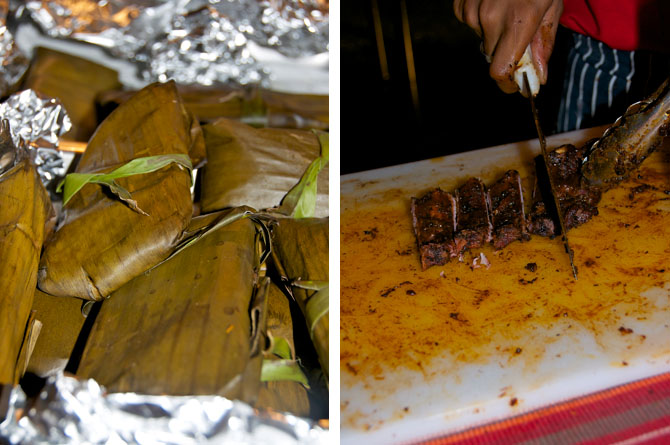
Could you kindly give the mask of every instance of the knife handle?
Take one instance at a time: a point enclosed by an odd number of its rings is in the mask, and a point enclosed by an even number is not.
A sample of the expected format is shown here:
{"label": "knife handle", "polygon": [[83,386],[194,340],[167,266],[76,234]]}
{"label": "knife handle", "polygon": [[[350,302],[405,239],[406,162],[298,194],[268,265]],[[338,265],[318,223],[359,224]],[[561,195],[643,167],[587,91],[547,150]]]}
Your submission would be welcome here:
{"label": "knife handle", "polygon": [[529,43],[514,73],[514,78],[518,86],[521,93],[524,97],[530,97],[526,89],[524,81],[524,73],[526,73],[532,96],[536,96],[539,92],[540,84],[539,78],[536,70],[532,62],[532,55]]}

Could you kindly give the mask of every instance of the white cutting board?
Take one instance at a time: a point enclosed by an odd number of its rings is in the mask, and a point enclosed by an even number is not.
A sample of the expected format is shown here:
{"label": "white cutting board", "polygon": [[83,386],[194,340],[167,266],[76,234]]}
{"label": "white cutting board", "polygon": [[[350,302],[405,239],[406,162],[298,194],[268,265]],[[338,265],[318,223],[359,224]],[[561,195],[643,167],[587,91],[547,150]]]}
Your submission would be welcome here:
{"label": "white cutting board", "polygon": [[[347,444],[380,444],[409,442],[450,433],[670,370],[670,263],[665,271],[670,245],[670,191],[670,165],[668,143],[651,156],[641,169],[642,176],[603,197],[598,218],[569,233],[581,279],[573,281],[560,241],[535,237],[528,243],[513,243],[501,252],[483,249],[492,267],[471,269],[472,254],[464,262],[421,271],[409,215],[409,199],[437,186],[451,191],[469,176],[480,176],[488,185],[510,167],[520,170],[526,195],[531,189],[534,174],[531,159],[540,152],[535,140],[343,176],[341,180],[341,442]],[[602,127],[549,137],[549,148],[566,143],[577,144],[602,134]],[[629,200],[627,193],[639,184],[651,182],[658,187]],[[601,256],[593,247],[612,236]],[[538,264],[536,273],[523,268],[530,261]],[[622,256],[640,258],[621,263]]]}

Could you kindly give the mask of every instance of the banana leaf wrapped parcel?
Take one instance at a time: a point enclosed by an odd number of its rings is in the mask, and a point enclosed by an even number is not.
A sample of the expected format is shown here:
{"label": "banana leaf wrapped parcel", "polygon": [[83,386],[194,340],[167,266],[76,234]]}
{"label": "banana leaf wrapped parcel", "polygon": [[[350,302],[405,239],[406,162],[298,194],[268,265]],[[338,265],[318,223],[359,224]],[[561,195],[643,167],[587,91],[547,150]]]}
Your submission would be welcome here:
{"label": "banana leaf wrapped parcel", "polygon": [[19,363],[19,357],[28,345],[23,341],[29,337],[31,309],[36,285],[39,257],[53,212],[49,196],[27,154],[21,149],[17,149],[12,142],[7,121],[0,122],[0,276],[4,277],[0,282],[0,384],[15,384],[23,371],[23,363]]}
{"label": "banana leaf wrapped parcel", "polygon": [[327,378],[329,368],[328,357],[329,349],[328,345],[329,325],[328,305],[329,301],[328,294],[329,266],[328,260],[329,244],[328,218],[277,218],[277,223],[273,229],[273,258],[276,266],[295,298],[304,316],[323,371]]}
{"label": "banana leaf wrapped parcel", "polygon": [[326,130],[329,128],[329,101],[327,95],[302,94],[292,94],[265,90],[261,92],[267,110],[268,120],[268,127]]}
{"label": "banana leaf wrapped parcel", "polygon": [[32,309],[35,315],[35,319],[40,322],[41,328],[27,366],[27,371],[42,377],[48,377],[64,371],[71,355],[86,318],[82,313],[82,306],[83,300],[75,298],[67,298],[51,296],[36,289]]}
{"label": "banana leaf wrapped parcel", "polygon": [[[255,107],[245,106],[245,92],[237,89],[204,87],[187,85],[178,85],[178,90],[187,111],[193,114],[201,123],[214,121],[222,117],[239,120],[243,118],[244,114],[250,112],[255,113]],[[126,102],[135,92],[131,90],[109,90],[101,94],[98,100],[101,107],[105,109],[112,109]]]}
{"label": "banana leaf wrapped parcel", "polygon": [[[202,212],[208,212],[245,205],[258,209],[265,209],[278,206],[284,197],[299,180],[310,164],[319,157],[322,150],[321,143],[318,135],[311,131],[263,128],[257,129],[239,122],[227,119],[220,119],[213,123],[203,126],[207,151],[208,164],[203,168],[200,192]],[[328,215],[328,169],[326,165],[318,176],[315,217],[324,217]]]}
{"label": "banana leaf wrapped parcel", "polygon": [[[48,240],[40,262],[38,285],[43,292],[56,296],[101,300],[129,281],[168,257],[191,220],[193,210],[191,192],[191,171],[183,166],[189,163],[195,168],[205,160],[204,143],[199,125],[185,110],[173,81],[163,84],[152,84],[141,90],[107,117],[94,133],[76,169],[77,179],[69,202],[65,198],[63,216],[53,237]],[[134,175],[136,165],[147,170]],[[148,168],[163,165],[157,171]],[[65,192],[68,196],[68,183],[66,178]]]}
{"label": "banana leaf wrapped parcel", "polygon": [[[112,294],[111,298],[103,303],[87,342],[77,373],[81,378],[93,378],[112,392],[134,392],[144,394],[195,395],[220,395],[253,403],[257,396],[260,382],[265,304],[263,280],[257,278],[263,256],[258,253],[264,238],[250,218],[241,217],[210,231],[149,271],[137,277]],[[194,218],[193,225],[212,215]]]}
{"label": "banana leaf wrapped parcel", "polygon": [[59,99],[67,111],[73,127],[62,138],[78,141],[87,141],[96,129],[98,122],[96,103],[98,96],[105,91],[117,89],[121,87],[116,71],[88,60],[43,47],[39,47],[35,50],[30,68],[23,83],[23,89],[31,89],[46,96]]}
{"label": "banana leaf wrapped parcel", "polygon": [[[179,85],[179,92],[187,110],[195,115],[200,122],[210,123],[222,118],[234,119],[256,127],[287,128],[327,130],[329,126],[329,96],[316,94],[297,94],[261,89],[254,87],[243,89],[223,86],[207,87],[196,85]],[[132,92],[124,90],[111,90],[101,94],[99,101],[103,107],[113,107],[126,101]]]}

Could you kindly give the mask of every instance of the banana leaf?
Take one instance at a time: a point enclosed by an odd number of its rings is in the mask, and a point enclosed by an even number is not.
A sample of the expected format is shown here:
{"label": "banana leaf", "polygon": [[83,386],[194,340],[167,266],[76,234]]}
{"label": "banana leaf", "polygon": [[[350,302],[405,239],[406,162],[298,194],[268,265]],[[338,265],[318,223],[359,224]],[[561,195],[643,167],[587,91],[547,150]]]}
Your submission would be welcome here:
{"label": "banana leaf", "polygon": [[0,384],[16,384],[17,376],[21,374],[23,363],[18,363],[22,345],[29,346],[24,340],[30,337],[31,324],[28,323],[37,280],[39,257],[47,230],[47,224],[53,211],[49,197],[29,159],[25,158],[0,176],[0,276],[4,277],[0,282]]}
{"label": "banana leaf", "polygon": [[[286,296],[276,284],[271,283],[267,295],[266,330],[271,346],[265,355],[265,361],[282,362],[288,362],[285,366],[299,367],[299,363],[295,361],[295,348],[293,336],[293,324],[289,301]],[[303,383],[284,379],[274,380],[264,381],[261,385],[256,406],[260,408],[270,408],[276,411],[287,412],[300,416],[308,416],[310,412],[310,405],[307,390]],[[278,353],[279,349],[284,351]]]}
{"label": "banana leaf", "polygon": [[[257,209],[264,209],[278,206],[286,194],[299,180],[312,161],[320,156],[321,148],[318,136],[311,131],[277,129],[257,129],[242,123],[226,119],[221,119],[203,127],[207,149],[208,163],[202,171],[202,179],[200,192],[202,211],[207,212],[243,205],[248,205]],[[319,175],[317,180],[316,217],[328,216],[328,168],[326,165]]]}
{"label": "banana leaf", "polygon": [[65,369],[80,332],[86,319],[82,313],[82,300],[74,298],[66,298],[51,296],[36,289],[32,309],[35,313],[35,317],[41,324],[41,330],[28,364],[27,370],[41,377],[46,377],[57,374]]}
{"label": "banana leaf", "polygon": [[329,160],[329,137],[328,133],[320,133],[318,136],[321,147],[321,152],[319,156],[311,162],[299,180],[288,192],[282,200],[280,206],[268,210],[269,212],[274,213],[295,218],[306,218],[315,216],[318,197],[318,179],[321,172],[328,164]]}
{"label": "banana leaf", "polygon": [[327,130],[329,126],[329,99],[327,95],[298,94],[292,94],[263,90],[262,95],[263,101],[266,105],[268,120],[267,127],[287,128],[308,129]]}
{"label": "banana leaf", "polygon": [[[198,239],[161,264],[129,282],[103,303],[85,347],[77,375],[84,378],[93,378],[112,392],[129,391],[146,394],[195,395],[216,394],[253,403],[259,389],[262,353],[262,328],[264,324],[264,292],[254,290],[260,259],[257,250],[260,239],[254,223],[248,218],[239,218]],[[194,218],[194,226],[199,218]]]}
{"label": "banana leaf", "polygon": [[[39,278],[39,289],[54,296],[101,300],[138,275],[149,269],[170,255],[190,221],[193,212],[190,172],[177,163],[171,163],[157,171],[118,178],[114,183],[129,194],[135,207],[120,199],[100,184],[88,183],[77,192],[64,207],[63,217],[54,235],[47,243],[40,263]],[[205,159],[204,142],[199,125],[184,109],[177,92],[174,82],[148,85],[107,117],[93,135],[76,169],[77,174],[108,173],[141,158],[161,156],[189,156],[193,165],[198,167]]]}
{"label": "banana leaf", "polygon": [[[201,122],[211,122],[222,117],[241,120],[245,113],[251,113],[255,115],[261,111],[256,111],[255,104],[252,108],[248,103],[247,93],[242,89],[222,88],[210,88],[195,86],[179,85],[178,90],[186,109],[195,116]],[[132,95],[134,91],[122,90],[104,92],[99,99],[102,107],[113,108],[127,101]]]}
{"label": "banana leaf", "polygon": [[[192,112],[201,122],[211,123],[221,118],[234,119],[258,127],[309,129],[327,130],[329,122],[329,95],[295,94],[258,89],[242,89],[238,87],[208,87],[180,85],[179,92],[188,111]],[[109,91],[101,95],[102,105],[107,107],[122,103],[129,97],[130,93],[125,91]]]}
{"label": "banana leaf", "polygon": [[72,55],[66,54],[50,49],[40,47],[35,50],[31,66],[23,83],[22,89],[32,89],[49,97],[58,98],[66,109],[72,123],[72,128],[63,138],[79,141],[87,141],[95,130],[98,124],[98,119],[96,107],[96,98],[103,92],[120,88],[117,72],[111,69]]}
{"label": "banana leaf", "polygon": [[278,218],[277,223],[273,230],[273,257],[275,265],[285,282],[290,284],[290,289],[304,316],[324,373],[327,378],[329,369],[328,358],[329,349],[328,344],[329,323],[328,306],[328,289],[327,285],[329,277],[328,260],[329,245],[328,218],[304,218],[300,219],[286,218]]}

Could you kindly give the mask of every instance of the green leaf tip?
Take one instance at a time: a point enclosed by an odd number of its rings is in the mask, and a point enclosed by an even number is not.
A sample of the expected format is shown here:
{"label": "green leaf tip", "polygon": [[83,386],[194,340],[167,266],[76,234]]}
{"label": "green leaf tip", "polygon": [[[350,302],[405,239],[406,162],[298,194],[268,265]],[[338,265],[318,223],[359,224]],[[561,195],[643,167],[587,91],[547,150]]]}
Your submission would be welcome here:
{"label": "green leaf tip", "polygon": [[313,333],[320,319],[329,312],[329,291],[328,287],[322,288],[324,289],[319,290],[308,299],[305,308],[305,317],[309,323],[310,333]]}
{"label": "green leaf tip", "polygon": [[170,164],[175,163],[185,168],[190,172],[192,169],[192,164],[188,155],[184,154],[168,154],[136,158],[108,173],[76,173],[68,174],[64,180],[58,185],[57,192],[63,191],[63,205],[66,205],[74,195],[84,187],[87,183],[96,183],[108,187],[110,191],[134,210],[146,215],[137,205],[137,201],[133,200],[131,194],[117,183],[116,179],[140,174],[144,174],[156,171]]}
{"label": "green leaf tip", "polygon": [[308,380],[297,361],[291,360],[272,360],[266,359],[262,361],[261,376],[261,382],[278,381],[294,381],[300,383],[309,389]]}
{"label": "green leaf tip", "polygon": [[272,344],[273,342],[271,353],[285,360],[292,360],[293,358],[290,344],[285,338],[281,337],[272,337]]}
{"label": "green leaf tip", "polygon": [[319,157],[312,161],[303,174],[299,181],[284,197],[278,210],[282,214],[290,216],[294,218],[306,218],[314,216],[316,208],[317,192],[317,178],[322,169],[327,165],[329,158],[329,140],[328,133],[324,132],[315,132],[319,141],[321,149]]}

